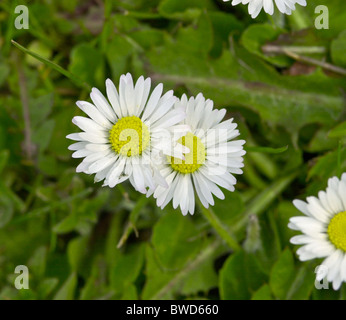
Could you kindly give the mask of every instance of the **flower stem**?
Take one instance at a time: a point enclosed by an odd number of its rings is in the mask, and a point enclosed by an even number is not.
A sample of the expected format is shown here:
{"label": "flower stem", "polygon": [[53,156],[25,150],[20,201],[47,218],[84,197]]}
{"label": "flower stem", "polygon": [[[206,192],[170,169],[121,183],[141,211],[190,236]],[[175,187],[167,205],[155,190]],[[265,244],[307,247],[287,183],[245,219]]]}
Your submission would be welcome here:
{"label": "flower stem", "polygon": [[199,205],[204,216],[215,230],[218,234],[227,244],[233,251],[238,251],[236,250],[242,249],[241,248],[237,241],[235,237],[231,232],[231,231],[226,228],[211,208],[205,208],[200,202],[200,205]]}

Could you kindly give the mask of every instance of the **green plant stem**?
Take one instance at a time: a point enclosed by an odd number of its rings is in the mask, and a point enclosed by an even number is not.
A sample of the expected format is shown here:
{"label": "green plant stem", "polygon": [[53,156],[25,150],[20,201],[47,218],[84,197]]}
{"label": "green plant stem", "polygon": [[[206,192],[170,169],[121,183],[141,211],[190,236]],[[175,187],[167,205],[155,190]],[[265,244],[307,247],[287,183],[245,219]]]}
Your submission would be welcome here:
{"label": "green plant stem", "polygon": [[151,299],[154,300],[158,300],[162,298],[179,283],[193,271],[204,262],[210,258],[215,254],[215,251],[219,248],[221,244],[219,239],[217,239],[204,249],[193,261],[183,268],[180,272],[175,275],[169,283],[162,288],[161,288],[159,292],[154,295]]}
{"label": "green plant stem", "polygon": [[89,91],[91,90],[91,86],[85,82],[75,75],[53,62],[31,51],[20,45],[20,44],[13,40],[11,40],[12,44],[20,50],[26,54],[28,54],[48,66],[54,69],[55,70],[68,78],[79,87],[83,88]]}
{"label": "green plant stem", "polygon": [[145,206],[148,203],[149,199],[144,195],[142,195],[131,212],[130,215],[129,220],[121,237],[117,245],[118,249],[123,246],[126,242],[129,236],[132,232],[133,231],[135,231],[137,237],[138,233],[135,224],[137,222],[139,215],[141,211]]}
{"label": "green plant stem", "polygon": [[201,211],[204,216],[215,230],[219,236],[223,239],[232,250],[235,251],[239,250],[241,248],[237,241],[235,237],[231,232],[231,231],[227,229],[217,216],[215,214],[213,210],[209,207],[210,208],[205,208],[200,202],[199,205],[201,209]]}

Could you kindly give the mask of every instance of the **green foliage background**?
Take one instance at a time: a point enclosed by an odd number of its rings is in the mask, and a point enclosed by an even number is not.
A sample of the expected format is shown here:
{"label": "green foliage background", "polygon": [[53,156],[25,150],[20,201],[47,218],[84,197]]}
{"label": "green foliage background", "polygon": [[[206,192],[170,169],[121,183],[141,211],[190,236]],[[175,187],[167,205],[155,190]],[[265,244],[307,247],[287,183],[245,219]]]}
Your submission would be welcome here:
{"label": "green foliage background", "polygon": [[[346,171],[345,78],[339,73],[294,60],[286,54],[270,55],[263,52],[263,45],[271,45],[293,51],[303,56],[346,68],[346,0],[309,0],[306,8],[298,7],[291,17],[276,13],[271,17],[262,12],[256,20],[251,20],[244,5],[232,6],[219,0],[120,0],[4,1],[0,4],[0,299],[346,299],[346,284],[339,291],[315,290],[314,285],[314,269],[321,261],[299,262],[289,241],[294,232],[287,228],[288,218],[300,214],[291,203],[294,198],[303,199],[325,188],[328,178]],[[240,176],[234,193],[227,192],[225,201],[218,200],[209,213],[217,217],[225,231],[237,239],[237,248],[231,248],[205,218],[198,207],[194,216],[184,217],[170,207],[162,211],[156,207],[153,199],[146,199],[125,183],[111,190],[93,182],[93,177],[74,173],[78,162],[67,148],[70,143],[64,136],[78,130],[71,122],[72,117],[81,114],[74,101],[88,99],[88,91],[83,82],[105,91],[104,81],[108,76],[117,84],[120,74],[130,72],[136,77],[143,75],[152,77],[154,83],[163,82],[166,90],[174,89],[177,96],[182,94],[195,95],[200,92],[214,101],[217,107],[225,107],[239,125],[242,139],[247,139],[244,174]],[[11,39],[59,65],[82,80],[72,81],[52,68],[23,53],[11,44]],[[30,290],[15,290],[14,285],[16,265],[28,265],[30,273]],[[14,29],[16,4],[27,4],[30,14],[28,31]],[[325,4],[329,9],[329,30],[314,29],[316,5]]]}

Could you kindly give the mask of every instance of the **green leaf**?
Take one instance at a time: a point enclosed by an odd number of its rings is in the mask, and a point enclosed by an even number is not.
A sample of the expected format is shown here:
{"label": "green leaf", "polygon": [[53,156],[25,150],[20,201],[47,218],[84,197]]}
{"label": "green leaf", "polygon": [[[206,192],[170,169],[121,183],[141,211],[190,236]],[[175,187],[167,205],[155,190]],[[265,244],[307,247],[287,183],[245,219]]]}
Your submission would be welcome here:
{"label": "green leaf", "polygon": [[121,298],[121,300],[138,300],[138,296],[137,289],[135,285],[132,284],[125,288],[124,289]]}
{"label": "green leaf", "polygon": [[71,274],[69,277],[60,288],[59,290],[54,297],[54,300],[73,300],[75,295],[75,292],[77,284],[77,276],[75,273],[71,273]]}
{"label": "green leaf", "polygon": [[56,225],[54,226],[53,231],[59,234],[64,233],[70,232],[71,231],[75,228],[79,221],[79,219],[77,215],[72,213],[72,214],[69,215]]}
{"label": "green leaf", "polygon": [[271,295],[271,290],[268,284],[265,284],[261,287],[252,295],[251,300],[273,300],[272,293]]}
{"label": "green leaf", "polygon": [[10,72],[10,70],[9,66],[4,63],[0,62],[0,88],[5,81]]}
{"label": "green leaf", "polygon": [[39,296],[40,296],[42,300],[47,300],[49,295],[51,294],[58,284],[59,282],[60,281],[56,278],[47,278],[45,279],[44,279],[40,282],[38,292],[39,290]]}
{"label": "green leaf", "polygon": [[0,174],[1,174],[6,165],[8,161],[9,155],[9,151],[7,150],[1,150],[0,153]]}
{"label": "green leaf", "polygon": [[259,269],[257,262],[254,256],[250,254],[246,254],[243,250],[232,255],[231,254],[224,264],[220,272],[219,282],[220,294],[222,300],[237,300],[250,299],[253,292],[257,290],[263,285],[267,278],[265,274]]}
{"label": "green leaf", "polygon": [[[308,179],[317,176],[322,180],[327,181],[327,179],[335,175],[337,175],[338,171],[338,151],[334,151],[326,154],[318,158],[314,166],[309,170],[308,175]],[[342,173],[346,170],[346,148],[342,148],[340,158],[341,160],[340,167]]]}
{"label": "green leaf", "polygon": [[241,41],[244,47],[251,52],[264,59],[270,62],[279,67],[284,67],[290,65],[290,59],[283,55],[279,56],[270,56],[263,54],[262,47],[269,42],[276,40],[278,36],[282,33],[282,30],[271,25],[267,24],[251,24],[242,34]]}
{"label": "green leaf", "polygon": [[49,94],[41,95],[36,98],[31,98],[29,102],[29,109],[31,124],[33,128],[39,127],[43,125],[49,114],[51,113],[54,102],[54,93],[47,93]]}
{"label": "green leaf", "polygon": [[211,289],[217,287],[218,283],[218,277],[215,270],[214,266],[214,262],[211,258],[202,264],[193,272],[189,275],[183,283],[183,286],[180,292],[185,295],[191,295],[196,294],[201,291],[206,292]]}
{"label": "green leaf", "polygon": [[79,267],[81,264],[86,254],[87,250],[87,246],[89,238],[90,237],[82,236],[84,237],[79,237],[74,239],[69,242],[67,250],[68,258],[70,266],[72,271],[78,271]]}
{"label": "green leaf", "polygon": [[7,224],[9,223],[12,218],[14,213],[14,209],[13,204],[9,197],[8,197],[4,194],[0,194],[0,228],[2,228]]}
{"label": "green leaf", "polygon": [[332,41],[331,46],[331,53],[332,61],[337,65],[342,67],[346,67],[346,58],[345,54],[346,50],[346,29],[339,34],[338,38]]}
{"label": "green leaf", "polygon": [[284,152],[287,150],[288,150],[288,145],[280,148],[262,147],[253,147],[249,146],[245,147],[245,150],[248,152],[256,152],[263,153],[276,154]]}
{"label": "green leaf", "polygon": [[41,280],[44,276],[46,268],[47,251],[47,247],[42,246],[38,248],[37,248],[34,253],[31,257],[28,263],[28,267],[30,271],[34,274],[36,279],[40,279]]}
{"label": "green leaf", "polygon": [[110,277],[111,279],[111,287],[117,292],[121,292],[126,287],[134,283],[140,272],[142,268],[144,260],[144,246],[139,245],[133,247],[131,251],[124,254],[118,256],[115,264],[112,269]]}
{"label": "green leaf", "polygon": [[116,35],[112,41],[107,45],[106,53],[107,61],[111,68],[112,76],[115,81],[119,78],[121,74],[125,73],[128,69],[127,67],[129,59],[131,55],[134,50],[133,46],[123,37]]}
{"label": "green leaf", "polygon": [[147,53],[151,67],[152,72],[157,80],[170,87],[174,87],[178,84],[186,86],[192,96],[202,92],[205,97],[214,100],[216,107],[242,106],[255,111],[267,122],[273,125],[282,125],[294,136],[302,126],[308,123],[332,124],[340,115],[344,107],[343,98],[339,90],[345,85],[341,79],[332,79],[317,70],[314,74],[293,77],[285,76],[280,74],[257,57],[235,44],[233,52],[225,49],[219,59],[211,59],[208,54],[213,45],[211,26],[208,17],[202,14],[195,27],[181,27],[177,32],[175,37],[166,37],[162,45],[154,48]]}
{"label": "green leaf", "polygon": [[88,90],[90,90],[90,86],[86,83],[81,80],[81,79],[72,73],[64,69],[60,66],[53,62],[48,60],[33,52],[25,48],[13,40],[11,40],[12,44],[25,53],[30,55],[50,67],[62,74],[68,78],[78,86],[84,88]]}
{"label": "green leaf", "polygon": [[95,49],[94,47],[86,43],[82,43],[75,46],[71,52],[70,63],[68,69],[73,74],[77,74],[83,81],[92,85],[99,85],[104,84],[104,64],[103,57],[99,50]]}
{"label": "green leaf", "polygon": [[[173,270],[183,267],[187,261],[193,259],[200,249],[202,243],[200,238],[196,237],[198,233],[196,227],[188,217],[184,217],[179,211],[173,211],[169,211],[163,216],[160,219],[156,224],[153,229],[152,242],[159,260],[165,267]],[[166,242],[168,238],[170,242]]]}
{"label": "green leaf", "polygon": [[298,270],[289,290],[288,290],[286,298],[288,300],[307,300],[311,294],[314,287],[315,279],[315,275],[314,270],[309,263],[302,265]]}
{"label": "green leaf", "polygon": [[283,300],[287,298],[287,294],[294,280],[296,272],[294,264],[293,256],[290,250],[287,247],[282,253],[278,260],[273,267],[270,274],[270,280],[269,284],[272,291],[275,296],[280,299]]}
{"label": "green leaf", "polygon": [[[147,245],[146,247],[145,254],[146,266],[145,270],[146,278],[146,282],[141,295],[141,299],[146,300],[154,298],[161,289],[171,281],[178,272],[175,270],[164,268],[162,266],[159,262],[154,250],[151,246]],[[163,295],[160,299],[172,299],[173,297],[172,291],[176,288],[174,286],[169,288],[171,289]]]}
{"label": "green leaf", "polygon": [[187,21],[197,18],[201,13],[202,9],[213,9],[212,3],[208,0],[189,0],[189,2],[182,1],[168,0],[164,0],[160,3],[159,10],[160,14],[165,17],[172,19],[183,20],[187,20]]}
{"label": "green leaf", "polygon": [[346,137],[346,121],[343,122],[339,124],[335,127],[329,132],[329,137],[332,138],[341,138]]}

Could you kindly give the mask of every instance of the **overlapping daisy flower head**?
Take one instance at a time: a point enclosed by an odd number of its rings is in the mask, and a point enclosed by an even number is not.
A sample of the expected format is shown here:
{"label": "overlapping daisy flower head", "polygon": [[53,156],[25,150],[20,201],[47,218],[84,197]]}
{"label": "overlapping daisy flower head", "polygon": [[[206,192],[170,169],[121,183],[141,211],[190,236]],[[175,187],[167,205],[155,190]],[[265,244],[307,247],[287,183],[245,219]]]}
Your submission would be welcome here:
{"label": "overlapping daisy flower head", "polygon": [[155,190],[150,190],[149,195],[153,193],[159,207],[164,208],[171,200],[174,208],[180,207],[184,216],[188,213],[193,214],[195,209],[195,192],[204,207],[208,208],[209,205],[214,205],[214,196],[224,200],[224,195],[219,186],[233,192],[236,179],[233,174],[242,174],[243,161],[245,140],[232,140],[241,134],[232,119],[222,121],[226,114],[226,109],[214,109],[213,101],[205,99],[201,93],[189,99],[184,95],[175,105],[176,109],[184,109],[187,117],[180,123],[190,129],[183,133],[179,133],[173,138],[175,142],[184,146],[189,149],[184,160],[173,157],[166,157],[166,161],[160,166],[160,173],[167,181],[168,189],[159,185]]}
{"label": "overlapping daisy flower head", "polygon": [[182,108],[174,108],[175,98],[172,90],[163,95],[163,84],[158,84],[150,95],[151,79],[142,77],[134,84],[132,77],[129,73],[120,77],[119,92],[111,80],[106,79],[106,91],[108,100],[96,87],[92,89],[90,96],[93,103],[78,100],[77,105],[88,117],[77,116],[73,118],[72,122],[80,128],[82,132],[70,134],[67,138],[78,141],[68,147],[75,152],[71,155],[75,158],[84,158],[75,171],[90,174],[95,174],[95,182],[103,181],[103,186],[112,187],[128,179],[137,191],[145,194],[148,188],[154,188],[159,184],[167,186],[165,181],[160,175],[154,162],[155,157],[160,153],[183,157],[182,153],[177,152],[169,147],[161,148],[168,145],[170,141],[163,141],[160,132],[167,130],[184,119],[185,113]]}
{"label": "overlapping daisy flower head", "polygon": [[300,260],[304,261],[316,258],[325,258],[321,265],[322,266],[317,273],[316,279],[320,281],[326,277],[328,281],[332,282],[334,290],[338,290],[343,282],[346,282],[346,173],[343,173],[341,179],[334,177],[329,179],[326,191],[320,191],[317,197],[308,197],[306,202],[299,200],[294,200],[293,204],[306,216],[291,217],[289,225],[291,229],[300,231],[304,234],[295,236],[291,240],[292,244],[303,245],[297,251]]}
{"label": "overlapping daisy flower head", "polygon": [[[306,6],[306,0],[236,0],[232,0],[232,4],[233,6],[237,5],[241,3],[244,5],[248,4],[248,11],[252,18],[256,18],[262,9],[262,7],[267,14],[273,15],[274,11],[274,1],[278,9],[281,13],[289,15],[296,9],[294,4],[298,4],[302,6]],[[229,0],[224,0],[224,2],[231,1]]]}

